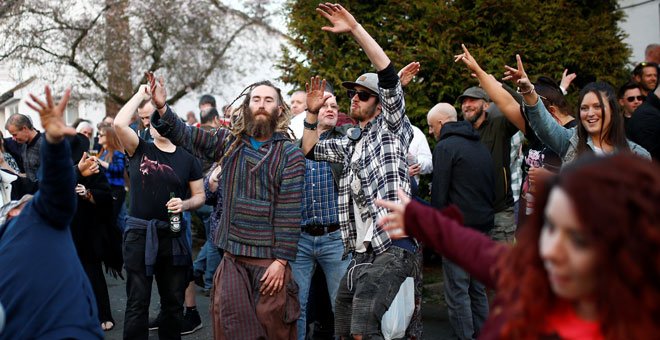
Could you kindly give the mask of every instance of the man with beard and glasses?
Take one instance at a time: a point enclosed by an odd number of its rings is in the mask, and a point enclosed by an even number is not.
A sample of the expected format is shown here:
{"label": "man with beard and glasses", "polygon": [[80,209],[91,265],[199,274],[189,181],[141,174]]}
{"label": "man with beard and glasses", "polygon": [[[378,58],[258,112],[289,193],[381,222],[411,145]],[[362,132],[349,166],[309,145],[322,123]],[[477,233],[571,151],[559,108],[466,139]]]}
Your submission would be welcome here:
{"label": "man with beard and glasses", "polygon": [[301,207],[305,169],[304,156],[287,133],[290,114],[278,88],[266,80],[248,86],[239,97],[244,96],[236,122],[231,129],[221,128],[211,132],[185,125],[165,102],[166,96],[162,78],[158,82],[149,74],[154,102],[158,113],[152,116],[152,125],[163,135],[200,158],[215,161],[223,168],[217,177],[211,178],[222,192],[222,211],[215,237],[216,245],[225,252],[214,278],[211,310],[214,339],[293,339],[297,336],[296,322],[300,314],[298,299],[298,288],[293,278],[289,261],[295,260],[300,233]]}
{"label": "man with beard and glasses", "polygon": [[489,233],[493,239],[500,241],[513,242],[516,226],[514,212],[514,201],[510,187],[511,179],[510,164],[511,138],[519,130],[501,114],[494,104],[490,104],[490,98],[482,88],[474,86],[467,89],[458,98],[464,119],[472,124],[473,128],[479,133],[480,140],[491,153],[495,174],[495,196],[494,207],[495,211],[494,226]]}
{"label": "man with beard and glasses", "polygon": [[414,276],[418,264],[416,253],[418,244],[412,237],[393,241],[377,222],[379,218],[387,214],[387,210],[376,206],[375,201],[380,198],[398,200],[397,191],[400,187],[410,195],[410,186],[406,156],[413,134],[410,122],[406,116],[402,87],[393,64],[379,45],[348,11],[339,5],[326,3],[318,6],[317,11],[333,25],[322,29],[335,33],[350,33],[367,55],[378,72],[362,74],[355,82],[343,82],[351,101],[350,116],[358,122],[358,126],[348,130],[345,138],[320,140],[317,131],[319,110],[330,95],[324,95],[325,81],[315,77],[307,87],[307,100],[308,110],[305,120],[305,129],[302,141],[303,150],[310,159],[344,164],[344,170],[339,180],[337,204],[345,258],[350,254],[354,257],[340,283],[335,304],[335,335],[345,338],[382,338],[381,320],[405,279]]}

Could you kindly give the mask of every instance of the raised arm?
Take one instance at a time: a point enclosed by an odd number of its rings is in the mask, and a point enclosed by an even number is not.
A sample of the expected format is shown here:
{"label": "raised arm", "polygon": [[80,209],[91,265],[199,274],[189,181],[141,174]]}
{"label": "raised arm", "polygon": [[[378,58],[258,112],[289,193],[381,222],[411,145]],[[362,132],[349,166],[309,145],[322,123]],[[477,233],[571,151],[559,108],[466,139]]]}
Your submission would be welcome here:
{"label": "raised arm", "polygon": [[316,76],[311,78],[309,83],[306,83],[306,95],[307,108],[305,120],[306,125],[303,134],[301,146],[304,154],[308,155],[313,148],[315,144],[320,140],[316,129],[318,122],[318,114],[320,109],[327,99],[331,97],[331,95],[323,93],[326,86],[326,80]]}
{"label": "raised arm", "polygon": [[399,71],[398,74],[402,87],[404,87],[408,85],[414,78],[419,72],[421,67],[419,62],[411,62]]}
{"label": "raised arm", "polygon": [[559,87],[563,94],[566,95],[569,87],[573,80],[577,77],[576,73],[574,73],[568,74],[568,69],[565,69],[562,75],[562,78]]}
{"label": "raised arm", "polygon": [[369,34],[355,19],[350,13],[339,4],[325,3],[318,6],[316,11],[330,22],[333,26],[323,26],[322,30],[334,33],[341,33],[350,32],[358,43],[379,72],[392,63],[380,46]]}
{"label": "raised arm", "polygon": [[525,122],[520,112],[520,104],[516,102],[514,98],[501,86],[503,85],[491,75],[485,72],[470,53],[464,44],[462,44],[463,53],[455,56],[455,62],[462,61],[479,81],[481,86],[507,119],[521,131],[525,134]]}
{"label": "raised arm", "polygon": [[139,143],[139,138],[137,134],[130,126],[132,118],[142,101],[150,99],[150,91],[148,86],[143,84],[127,103],[122,107],[116,116],[113,123],[117,136],[127,154],[132,156]]}
{"label": "raised arm", "polygon": [[75,129],[66,125],[64,118],[64,114],[70,95],[70,89],[67,89],[61,101],[55,105],[51,93],[50,88],[45,86],[46,98],[45,102],[31,94],[30,97],[33,102],[25,102],[28,106],[38,112],[45,132],[45,138],[41,143],[40,155],[41,163],[37,176],[40,184],[38,190],[33,199],[34,209],[55,228],[63,229],[69,226],[75,212],[76,205],[74,188],[76,183],[71,156],[71,152],[68,143],[64,141],[65,136],[72,136],[76,134]]}
{"label": "raised arm", "polygon": [[520,56],[516,54],[517,68],[506,66],[505,77],[503,80],[510,80],[517,84],[519,91],[523,96],[524,111],[529,121],[531,127],[541,141],[560,156],[564,156],[570,145],[570,140],[574,132],[572,129],[567,129],[560,125],[551,115],[535,91],[534,87],[525,72]]}
{"label": "raised arm", "polygon": [[164,81],[162,77],[156,80],[152,73],[147,73],[147,77],[149,81],[152,96],[151,98],[157,113],[152,116],[151,124],[162,136],[167,138],[174,144],[180,146],[198,158],[213,161],[217,160],[216,154],[222,151],[222,142],[229,134],[229,130],[222,128],[218,129],[213,133],[204,130],[193,126],[187,126],[171,109],[166,103],[166,93]]}

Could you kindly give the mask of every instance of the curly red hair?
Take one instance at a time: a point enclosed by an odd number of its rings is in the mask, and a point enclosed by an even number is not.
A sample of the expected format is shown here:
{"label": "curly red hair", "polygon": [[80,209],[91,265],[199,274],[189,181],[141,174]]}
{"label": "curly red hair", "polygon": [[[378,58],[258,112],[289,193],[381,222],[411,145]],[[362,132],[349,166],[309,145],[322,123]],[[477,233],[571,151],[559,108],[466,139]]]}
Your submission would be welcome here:
{"label": "curly red hair", "polygon": [[544,212],[550,191],[555,187],[561,187],[572,200],[579,220],[597,255],[596,270],[599,284],[595,292],[601,330],[606,339],[642,339],[660,333],[660,167],[631,154],[622,153],[611,157],[579,161],[560,175],[540,186],[537,196],[537,208],[519,233],[517,245],[498,262],[499,277],[497,285],[500,300],[506,309],[506,321],[501,331],[502,338],[524,339],[537,338],[543,334],[545,316],[554,306],[558,299],[551,290],[547,274],[539,254],[539,239],[544,220]]}

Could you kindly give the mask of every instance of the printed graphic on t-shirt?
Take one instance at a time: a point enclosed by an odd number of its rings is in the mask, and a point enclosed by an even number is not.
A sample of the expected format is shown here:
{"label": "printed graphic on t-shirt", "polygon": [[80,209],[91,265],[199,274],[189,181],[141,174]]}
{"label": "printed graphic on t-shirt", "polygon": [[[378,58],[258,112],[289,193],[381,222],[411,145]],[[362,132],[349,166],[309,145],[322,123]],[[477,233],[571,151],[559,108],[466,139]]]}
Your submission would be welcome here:
{"label": "printed graphic on t-shirt", "polygon": [[166,178],[168,182],[171,180],[175,180],[179,185],[182,184],[180,180],[173,169],[168,165],[164,164],[159,164],[158,161],[149,159],[145,153],[142,158],[140,165],[140,171],[142,174],[142,179],[143,188],[145,188],[145,181],[149,179],[150,176],[154,176],[161,179]]}

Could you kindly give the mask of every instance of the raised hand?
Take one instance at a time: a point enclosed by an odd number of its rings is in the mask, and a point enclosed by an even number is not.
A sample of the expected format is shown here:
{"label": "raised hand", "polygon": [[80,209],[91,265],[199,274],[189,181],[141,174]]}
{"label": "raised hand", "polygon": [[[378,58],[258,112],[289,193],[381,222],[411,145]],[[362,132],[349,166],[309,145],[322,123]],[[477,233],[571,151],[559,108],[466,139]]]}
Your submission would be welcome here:
{"label": "raised hand", "polygon": [[141,96],[142,100],[150,100],[151,98],[151,90],[150,85],[146,84],[141,84],[138,89],[137,94],[139,94]]}
{"label": "raised hand", "polygon": [[467,66],[469,70],[473,72],[472,76],[476,77],[476,73],[482,71],[481,67],[479,65],[464,44],[461,44],[462,50],[463,48],[463,53],[458,55],[454,56],[455,60],[454,61],[456,62],[461,61]]}
{"label": "raised hand", "polygon": [[310,77],[310,82],[305,84],[306,91],[307,97],[306,101],[307,103],[307,111],[316,115],[327,99],[332,96],[329,94],[325,94],[326,80],[316,76],[311,78]]}
{"label": "raised hand", "polygon": [[411,62],[400,70],[398,74],[399,78],[400,78],[401,86],[404,87],[410,83],[415,76],[419,73],[420,69],[420,63],[418,62]]}
{"label": "raised hand", "polygon": [[163,77],[156,78],[152,72],[147,72],[146,76],[148,80],[152,103],[154,104],[155,108],[160,110],[166,105],[166,101],[167,93],[164,86],[164,81]]}
{"label": "raised hand", "polygon": [[57,143],[63,140],[64,136],[72,136],[76,135],[76,130],[72,127],[67,126],[64,117],[66,106],[69,100],[71,91],[70,88],[65,91],[64,95],[59,103],[55,104],[52,97],[51,91],[49,86],[45,86],[46,102],[44,102],[32,94],[29,95],[33,102],[26,101],[26,103],[29,107],[38,112],[40,116],[41,124],[45,130],[46,140],[50,143]]}
{"label": "raised hand", "polygon": [[322,30],[334,33],[341,33],[348,32],[358,26],[358,23],[352,15],[345,9],[341,5],[329,3],[319,4],[316,11],[330,22],[334,26],[323,26]]}
{"label": "raised hand", "polygon": [[388,234],[393,239],[397,239],[407,237],[405,233],[405,210],[410,200],[403,190],[399,189],[398,194],[401,203],[379,199],[374,203],[381,207],[387,208],[390,212],[389,214],[379,219],[378,223]]}
{"label": "raised hand", "polygon": [[565,91],[567,91],[569,86],[576,77],[576,73],[574,73],[568,74],[568,69],[565,69],[562,75],[562,78],[560,83],[560,87]]}
{"label": "raised hand", "polygon": [[532,90],[533,86],[526,73],[525,72],[521,58],[519,54],[516,54],[517,68],[513,68],[507,65],[504,66],[506,70],[504,74],[506,76],[502,79],[506,81],[510,80],[514,82],[519,88],[521,93],[523,94]]}

